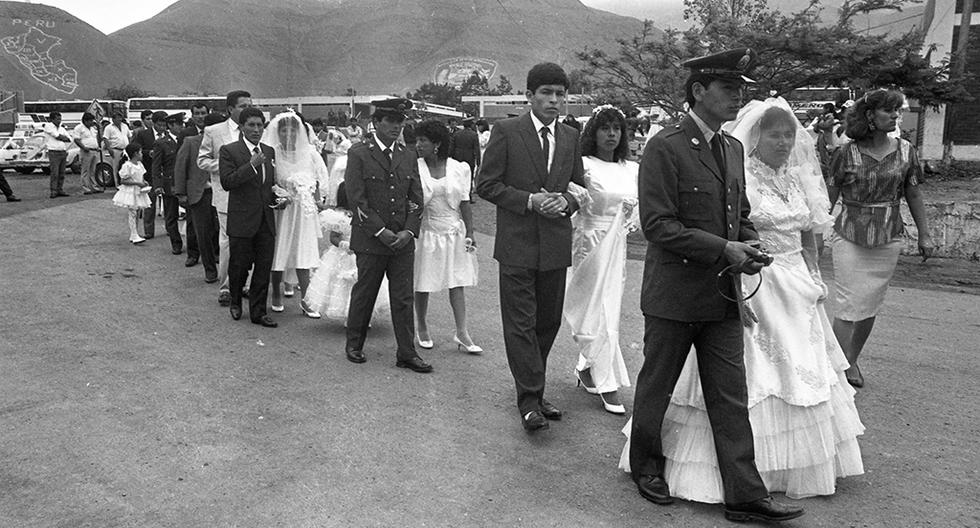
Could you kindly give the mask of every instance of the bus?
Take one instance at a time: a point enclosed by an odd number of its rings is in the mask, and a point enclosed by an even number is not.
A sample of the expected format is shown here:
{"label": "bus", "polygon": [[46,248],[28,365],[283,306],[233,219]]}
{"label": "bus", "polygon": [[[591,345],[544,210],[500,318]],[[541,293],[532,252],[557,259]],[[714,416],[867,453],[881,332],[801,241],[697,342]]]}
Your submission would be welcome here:
{"label": "bus", "polygon": [[[55,111],[60,112],[62,116],[62,125],[69,131],[81,122],[82,114],[87,111],[92,104],[93,100],[65,100],[61,101],[24,101],[24,111],[19,114],[18,129],[35,128],[39,131],[44,122],[48,121],[49,113]],[[115,111],[122,111],[125,116],[127,102],[116,100],[97,100],[103,111],[103,115],[107,118]]]}
{"label": "bus", "polygon": [[185,113],[185,120],[191,118],[191,108],[196,105],[206,104],[212,112],[225,112],[226,100],[225,96],[202,96],[168,97],[149,97],[131,98],[127,101],[128,105],[127,121],[131,122],[139,121],[141,113],[146,110],[155,111],[163,111],[170,114],[181,112]]}

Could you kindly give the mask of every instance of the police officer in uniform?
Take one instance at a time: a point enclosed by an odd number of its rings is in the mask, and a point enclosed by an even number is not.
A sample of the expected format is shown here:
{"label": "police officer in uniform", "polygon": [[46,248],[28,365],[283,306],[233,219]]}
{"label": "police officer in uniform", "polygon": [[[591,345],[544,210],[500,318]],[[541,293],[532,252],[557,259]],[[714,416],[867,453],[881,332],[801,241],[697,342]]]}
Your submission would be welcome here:
{"label": "police officer in uniform", "polygon": [[723,122],[735,119],[742,104],[743,87],[756,56],[750,49],[741,48],[686,61],[691,72],[684,89],[690,112],[676,127],[664,129],[646,144],[639,170],[639,204],[643,232],[648,242],[641,295],[641,308],[645,318],[644,362],[637,379],[630,447],[631,473],[641,495],[654,503],[668,504],[673,501],[665,478],[661,428],[670,397],[690,349],[694,347],[724,487],[727,519],[737,521],[779,521],[800,517],[804,510],[773,502],[755,466],[753,438],[748,416],[743,345],[743,331],[737,294],[742,290],[737,276],[723,271],[727,268],[746,274],[757,274],[765,264],[764,254],[757,248],[758,234],[749,219],[750,208],[744,193],[743,148],[740,142],[720,129]]}
{"label": "police officer in uniform", "polygon": [[414,265],[414,240],[419,234],[423,198],[416,153],[407,149],[397,142],[412,102],[406,99],[397,98],[371,102],[375,108],[372,117],[375,132],[349,149],[345,181],[346,193],[353,215],[350,248],[356,255],[358,278],[352,289],[347,321],[346,357],[357,364],[365,362],[363,346],[371,315],[382,280],[387,274],[393,326],[397,344],[397,366],[422,373],[432,372],[432,367],[419,357],[414,347],[413,269]]}

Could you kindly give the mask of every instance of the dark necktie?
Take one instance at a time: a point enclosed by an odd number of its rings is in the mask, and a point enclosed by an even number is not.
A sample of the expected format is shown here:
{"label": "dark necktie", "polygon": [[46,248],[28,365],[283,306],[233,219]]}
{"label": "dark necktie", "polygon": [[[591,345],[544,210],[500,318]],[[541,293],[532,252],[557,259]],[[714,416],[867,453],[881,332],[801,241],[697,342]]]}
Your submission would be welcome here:
{"label": "dark necktie", "polygon": [[712,152],[721,175],[724,179],[726,175],[726,169],[722,145],[721,131],[715,134],[714,134],[710,142]]}
{"label": "dark necktie", "polygon": [[[261,180],[264,184],[265,179],[264,176],[264,164],[261,164],[257,171],[261,177]],[[260,151],[258,147],[253,147],[252,153],[257,155]]]}
{"label": "dark necktie", "polygon": [[546,170],[548,170],[548,165],[550,145],[549,140],[549,131],[547,127],[541,127],[540,133],[542,140],[542,147],[544,159]]}

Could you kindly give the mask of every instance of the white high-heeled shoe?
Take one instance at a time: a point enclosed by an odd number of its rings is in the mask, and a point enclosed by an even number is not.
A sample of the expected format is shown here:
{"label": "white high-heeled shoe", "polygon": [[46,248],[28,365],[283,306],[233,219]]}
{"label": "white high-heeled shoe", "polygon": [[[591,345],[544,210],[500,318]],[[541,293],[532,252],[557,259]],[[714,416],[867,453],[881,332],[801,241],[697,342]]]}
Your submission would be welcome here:
{"label": "white high-heeled shoe", "polygon": [[575,374],[577,382],[576,385],[583,387],[586,392],[590,394],[599,394],[597,389],[594,385],[592,386],[588,385],[583,379],[581,373],[583,372],[575,369]]}
{"label": "white high-heeled shoe", "polygon": [[475,344],[467,345],[460,340],[455,334],[453,338],[454,343],[457,344],[458,351],[462,351],[464,350],[469,353],[475,355],[483,353],[483,348]]}
{"label": "white high-heeled shoe", "polygon": [[417,334],[416,339],[418,346],[424,349],[431,349],[435,346],[431,339],[426,340],[422,340]]}
{"label": "white high-heeled shoe", "polygon": [[614,414],[621,415],[625,415],[626,411],[625,407],[621,404],[614,404],[607,402],[603,394],[604,393],[598,393],[602,402],[604,409],[608,412]]}

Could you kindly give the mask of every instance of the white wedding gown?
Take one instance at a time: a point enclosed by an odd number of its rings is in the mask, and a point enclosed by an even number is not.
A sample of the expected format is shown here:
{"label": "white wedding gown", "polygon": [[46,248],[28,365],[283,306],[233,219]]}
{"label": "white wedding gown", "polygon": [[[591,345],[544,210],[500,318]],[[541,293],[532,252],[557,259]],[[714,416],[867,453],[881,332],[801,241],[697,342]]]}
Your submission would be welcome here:
{"label": "white wedding gown", "polygon": [[[745,332],[744,353],[747,381],[749,416],[752,427],[757,467],[769,491],[780,491],[792,498],[834,494],[836,478],[864,473],[857,437],[865,431],[854,404],[854,392],[842,374],[849,365],[832,331],[821,299],[826,295],[823,285],[812,277],[802,257],[800,233],[826,221],[823,210],[812,214],[803,190],[792,173],[783,168],[778,173],[751,157],[745,171],[748,198],[753,207],[751,217],[763,244],[776,260],[761,272],[763,282],[757,294],[747,302],[760,321]],[[663,450],[667,459],[664,475],[674,497],[709,503],[724,502],[723,488],[697,367],[695,353],[687,358],[663,422]],[[629,471],[629,440],[620,460],[620,467]],[[756,287],[759,278],[750,276],[743,279],[747,293]],[[623,431],[628,437],[631,426],[629,422]]]}

